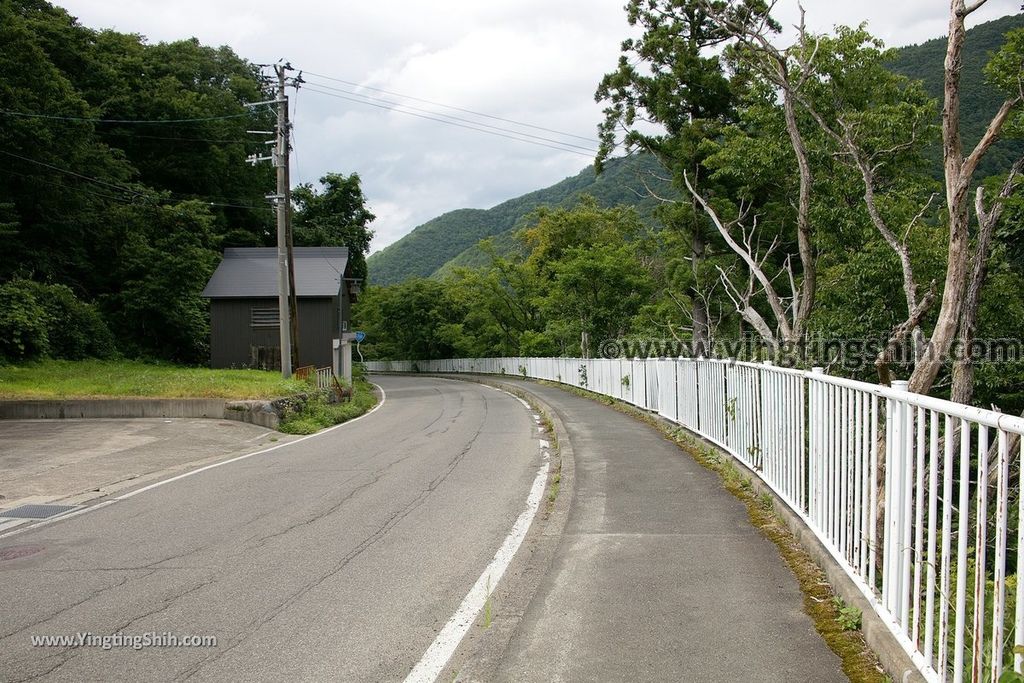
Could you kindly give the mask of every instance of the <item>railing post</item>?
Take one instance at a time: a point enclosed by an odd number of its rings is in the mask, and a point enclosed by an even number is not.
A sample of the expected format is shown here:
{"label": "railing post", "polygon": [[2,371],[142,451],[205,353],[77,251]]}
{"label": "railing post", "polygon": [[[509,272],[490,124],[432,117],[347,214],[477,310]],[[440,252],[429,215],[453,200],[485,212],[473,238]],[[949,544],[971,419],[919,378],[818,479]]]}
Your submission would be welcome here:
{"label": "railing post", "polygon": [[[907,418],[909,404],[898,399],[889,399],[887,407],[885,533],[883,567],[883,592],[887,599],[886,605],[905,631],[909,621],[908,607],[909,603],[909,572],[912,549],[910,545],[906,527],[910,522],[908,510],[911,501],[908,489],[911,479],[908,467],[910,452],[907,446],[912,437]],[[907,391],[908,382],[899,380],[892,382],[892,389],[903,392]]]}

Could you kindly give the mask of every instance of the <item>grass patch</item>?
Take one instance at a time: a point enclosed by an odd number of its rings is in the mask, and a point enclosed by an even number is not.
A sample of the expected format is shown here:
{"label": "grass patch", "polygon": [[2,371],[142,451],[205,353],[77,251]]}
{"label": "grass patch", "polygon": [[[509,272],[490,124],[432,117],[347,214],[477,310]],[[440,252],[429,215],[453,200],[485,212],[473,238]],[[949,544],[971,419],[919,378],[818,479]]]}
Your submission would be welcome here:
{"label": "grass patch", "polygon": [[549,414],[538,405],[531,394],[519,390],[511,386],[502,386],[503,390],[514,395],[527,402],[530,406],[540,417],[540,423],[547,436],[547,440],[550,445],[550,452],[553,467],[547,499],[548,503],[545,512],[545,516],[550,516],[560,491],[561,473],[561,453],[558,439],[554,424]]}
{"label": "grass patch", "polygon": [[342,403],[329,403],[327,392],[312,392],[304,402],[298,402],[294,408],[289,408],[279,426],[280,431],[291,434],[312,434],[325,428],[348,421],[364,414],[376,405],[377,397],[371,384],[363,380],[355,380],[352,400]]}
{"label": "grass patch", "polygon": [[275,398],[308,391],[308,383],[298,380],[284,380],[277,371],[211,369],[125,360],[42,360],[37,362],[15,365],[0,366],[0,399],[124,398],[129,397],[255,399]]}
{"label": "grass patch", "polygon": [[777,546],[784,560],[797,579],[804,597],[804,611],[811,617],[816,629],[830,648],[840,657],[844,673],[855,683],[881,683],[890,680],[881,667],[876,656],[866,643],[860,630],[860,613],[837,598],[821,569],[796,539],[776,512],[771,495],[756,495],[750,478],[734,464],[732,459],[698,442],[684,428],[670,428],[649,414],[619,401],[575,387],[541,381],[545,385],[560,388],[576,395],[602,402],[657,429],[704,467],[717,473],[721,477],[724,488],[745,504],[751,523]]}

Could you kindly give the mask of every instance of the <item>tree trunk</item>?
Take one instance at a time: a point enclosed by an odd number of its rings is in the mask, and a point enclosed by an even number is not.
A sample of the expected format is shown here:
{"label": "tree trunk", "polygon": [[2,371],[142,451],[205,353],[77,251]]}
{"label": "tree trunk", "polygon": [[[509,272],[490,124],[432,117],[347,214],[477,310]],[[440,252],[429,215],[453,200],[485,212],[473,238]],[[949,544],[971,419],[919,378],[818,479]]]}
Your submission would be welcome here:
{"label": "tree trunk", "polygon": [[[708,357],[710,353],[710,321],[708,309],[695,283],[690,295],[692,303],[692,355],[696,357]],[[694,232],[691,243],[691,267],[696,284],[696,276],[704,257],[706,246],[698,228]]]}
{"label": "tree trunk", "polygon": [[960,354],[954,363],[952,377],[951,400],[965,404],[971,404],[973,397],[975,364],[971,352],[971,346],[975,340],[978,310],[980,305],[980,293],[987,275],[987,265],[995,229],[1001,218],[1006,199],[1012,194],[1018,174],[1024,169],[1024,158],[1020,158],[1012,166],[991,209],[985,210],[983,188],[978,187],[975,204],[975,211],[979,227],[978,241],[972,261],[971,276],[968,284],[959,331]]}
{"label": "tree trunk", "polygon": [[[783,102],[787,131],[797,160],[800,179],[797,212],[797,229],[798,247],[802,270],[802,281],[799,294],[799,301],[796,305],[793,332],[797,339],[802,337],[806,321],[813,307],[816,289],[816,262],[811,234],[810,215],[811,188],[813,180],[807,155],[807,150],[797,124],[793,94],[789,88],[783,88]],[[792,293],[797,297],[797,292]]]}

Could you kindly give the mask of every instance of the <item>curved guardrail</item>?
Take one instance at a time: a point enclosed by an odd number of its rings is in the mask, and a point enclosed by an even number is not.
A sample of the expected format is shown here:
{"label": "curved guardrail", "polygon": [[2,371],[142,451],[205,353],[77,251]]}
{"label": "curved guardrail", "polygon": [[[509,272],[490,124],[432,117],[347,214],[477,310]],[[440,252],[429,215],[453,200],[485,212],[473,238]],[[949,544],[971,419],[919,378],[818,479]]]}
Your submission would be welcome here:
{"label": "curved guardrail", "polygon": [[548,380],[587,389],[653,411],[727,450],[765,482],[810,528],[863,593],[926,679],[936,681],[998,681],[1006,671],[1021,672],[1024,655],[1024,591],[1017,591],[1018,570],[1024,563],[1024,508],[1019,504],[1024,474],[1021,467],[1020,444],[1024,419],[908,392],[904,381],[888,387],[830,376],[818,369],[804,371],[753,363],[708,359],[485,358],[420,361],[378,361],[365,363],[370,372],[484,373]]}

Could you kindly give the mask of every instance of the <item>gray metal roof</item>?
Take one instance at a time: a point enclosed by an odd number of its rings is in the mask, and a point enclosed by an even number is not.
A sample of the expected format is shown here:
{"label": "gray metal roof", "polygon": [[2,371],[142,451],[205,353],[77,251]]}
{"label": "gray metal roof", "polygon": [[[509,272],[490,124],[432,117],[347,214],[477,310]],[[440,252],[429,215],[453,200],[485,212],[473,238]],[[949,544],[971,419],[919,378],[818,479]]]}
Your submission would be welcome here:
{"label": "gray metal roof", "polygon": [[[277,248],[226,248],[222,260],[201,295],[207,298],[262,298],[278,296]],[[344,247],[294,247],[294,254],[296,293],[298,297],[329,297],[338,295],[348,259],[348,250]]]}

